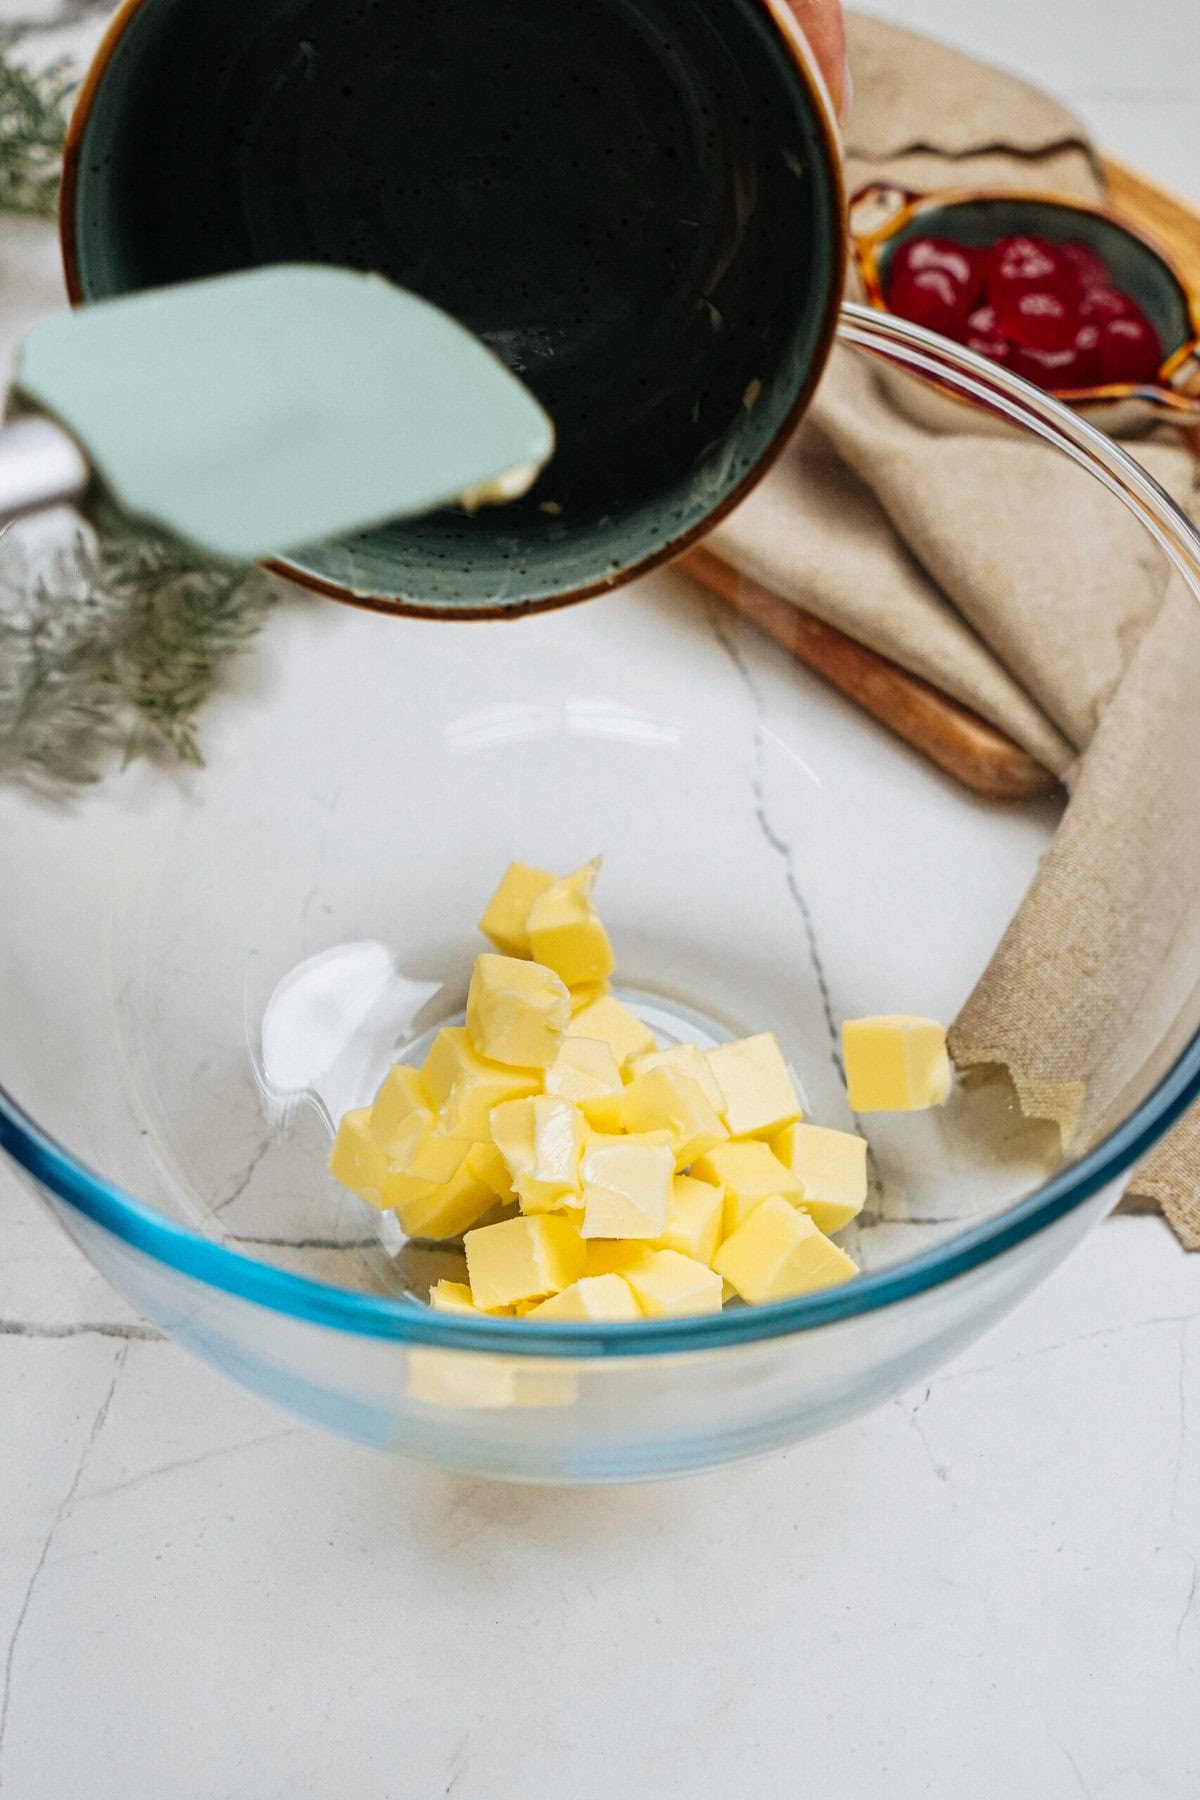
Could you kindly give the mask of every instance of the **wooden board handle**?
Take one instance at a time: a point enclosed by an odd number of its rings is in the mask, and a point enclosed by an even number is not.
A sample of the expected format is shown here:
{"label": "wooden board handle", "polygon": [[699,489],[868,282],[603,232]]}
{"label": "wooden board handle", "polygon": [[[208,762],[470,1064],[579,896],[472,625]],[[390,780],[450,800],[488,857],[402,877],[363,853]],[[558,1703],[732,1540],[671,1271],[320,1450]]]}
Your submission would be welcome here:
{"label": "wooden board handle", "polygon": [[806,613],[723,562],[702,545],[686,553],[676,565],[733,608],[933,763],[977,793],[993,798],[1028,799],[1054,791],[1058,779],[998,729],[936,688],[831,626]]}

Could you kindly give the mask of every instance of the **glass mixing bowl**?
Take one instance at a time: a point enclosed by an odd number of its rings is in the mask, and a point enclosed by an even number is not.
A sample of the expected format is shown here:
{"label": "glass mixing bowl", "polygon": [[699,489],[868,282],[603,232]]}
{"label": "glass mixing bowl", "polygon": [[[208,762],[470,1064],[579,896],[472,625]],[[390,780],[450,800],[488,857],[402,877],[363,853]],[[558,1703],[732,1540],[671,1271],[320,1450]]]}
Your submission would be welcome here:
{"label": "glass mixing bowl", "polygon": [[[480,1474],[562,1484],[656,1476],[762,1451],[828,1427],[922,1380],[1042,1278],[1115,1200],[1124,1174],[1200,1089],[1200,985],[1180,946],[1162,984],[1179,1002],[1124,1022],[1128,1116],[1082,1159],[1063,1163],[1051,1128],[1021,1119],[1002,1078],[963,1081],[944,1110],[870,1122],[875,1172],[869,1209],[844,1240],[864,1266],[861,1279],[808,1298],[681,1321],[591,1327],[483,1321],[432,1313],[421,1300],[455,1252],[404,1242],[325,1173],[330,1112],[368,1095],[391,1053],[460,1014],[482,905],[510,857],[567,869],[603,852],[598,902],[619,953],[619,990],[667,1040],[775,1029],[800,1076],[815,1120],[847,1121],[833,1028],[838,1017],[908,1008],[950,1019],[970,990],[1022,896],[1060,815],[1056,800],[999,805],[954,786],[678,574],[664,573],[590,605],[513,623],[401,622],[291,594],[204,720],[207,767],[181,775],[136,765],[68,809],[10,789],[2,793],[4,949],[0,962],[0,1142],[95,1265],[141,1312],[255,1392],[353,1439]],[[982,401],[1081,466],[1146,526],[1148,556],[1168,555],[1200,595],[1200,540],[1170,502],[1121,450],[1025,384],[897,319],[846,309],[842,340],[944,389]],[[444,1404],[425,1399],[434,1379],[488,1404]]]}

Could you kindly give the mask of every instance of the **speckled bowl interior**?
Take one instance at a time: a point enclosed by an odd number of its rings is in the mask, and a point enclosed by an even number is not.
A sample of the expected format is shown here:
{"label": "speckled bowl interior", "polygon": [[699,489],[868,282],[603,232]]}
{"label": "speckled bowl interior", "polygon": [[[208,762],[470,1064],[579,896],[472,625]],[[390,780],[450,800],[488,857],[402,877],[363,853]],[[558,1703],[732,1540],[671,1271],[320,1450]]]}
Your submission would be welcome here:
{"label": "speckled bowl interior", "polygon": [[101,53],[75,123],[64,196],[64,248],[75,298],[91,299],[264,262],[317,259],[382,272],[443,306],[484,338],[527,381],[556,421],[559,443],[553,462],[522,504],[473,516],[454,509],[312,549],[292,560],[301,576],[380,601],[459,611],[544,603],[606,586],[672,552],[736,497],[765,463],[821,366],[833,329],[844,239],[834,136],[783,7],[758,0],[496,0],[343,6],[331,0],[144,0],[126,7]]}

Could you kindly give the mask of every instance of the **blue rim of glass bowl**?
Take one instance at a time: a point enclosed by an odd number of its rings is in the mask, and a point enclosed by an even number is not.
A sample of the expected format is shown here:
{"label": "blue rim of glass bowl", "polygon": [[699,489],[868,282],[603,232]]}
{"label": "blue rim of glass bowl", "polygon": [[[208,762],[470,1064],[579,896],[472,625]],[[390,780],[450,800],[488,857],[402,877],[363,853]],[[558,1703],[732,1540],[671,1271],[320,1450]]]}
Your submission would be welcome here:
{"label": "blue rim of glass bowl", "polygon": [[[145,1207],[56,1144],[0,1086],[0,1147],[38,1183],[133,1250],[210,1288],[302,1322],[366,1338],[543,1356],[621,1357],[715,1349],[785,1336],[875,1311],[947,1283],[1014,1248],[1082,1205],[1138,1161],[1200,1094],[1200,1030],[1165,1076],[1131,1116],[1090,1152],[1005,1212],[893,1267],[800,1299],[692,1318],[586,1327],[561,1323],[530,1327],[516,1321],[469,1322],[404,1301],[338,1288],[243,1256]],[[1045,438],[1086,467],[1138,514],[1200,600],[1200,536],[1170,498],[1121,449],[1067,409],[1006,371],[916,326],[848,303],[838,332],[842,341],[954,387]]]}

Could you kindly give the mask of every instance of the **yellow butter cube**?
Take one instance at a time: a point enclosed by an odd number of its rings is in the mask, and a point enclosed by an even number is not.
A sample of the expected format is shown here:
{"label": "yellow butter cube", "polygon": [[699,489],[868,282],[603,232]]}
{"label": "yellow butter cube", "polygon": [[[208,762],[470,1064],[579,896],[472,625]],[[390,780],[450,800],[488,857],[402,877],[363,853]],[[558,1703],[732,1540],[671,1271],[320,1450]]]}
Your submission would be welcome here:
{"label": "yellow butter cube", "polygon": [[[578,1168],[584,1128],[582,1118],[570,1104],[554,1097],[535,1096],[501,1104],[493,1109],[490,1123],[494,1143],[510,1173],[512,1183],[523,1212],[530,1214],[552,1212],[566,1205],[582,1205]],[[541,1166],[554,1172],[544,1179],[538,1176],[539,1157],[538,1114],[541,1118]]]}
{"label": "yellow butter cube", "polygon": [[466,1141],[449,1137],[438,1131],[428,1112],[412,1113],[400,1129],[393,1134],[386,1148],[389,1180],[402,1176],[413,1182],[436,1186],[450,1180],[464,1163],[469,1147]]}
{"label": "yellow butter cube", "polygon": [[571,1019],[570,997],[564,984],[553,971],[535,962],[485,953],[477,958],[468,994],[465,1025],[478,1055],[496,1063],[527,1069],[548,1067],[555,1059]]}
{"label": "yellow butter cube", "polygon": [[429,1303],[432,1310],[474,1317],[503,1317],[510,1316],[508,1308],[492,1313],[485,1313],[475,1305],[468,1284],[443,1278],[430,1288]]}
{"label": "yellow butter cube", "polygon": [[437,1035],[421,1072],[438,1114],[438,1128],[445,1136],[474,1141],[490,1141],[490,1113],[497,1104],[539,1091],[541,1083],[539,1071],[496,1064],[478,1054],[465,1027],[445,1027]]}
{"label": "yellow butter cube", "polygon": [[666,1226],[675,1158],[668,1133],[654,1132],[635,1136],[592,1135],[585,1144],[581,1164],[584,1211],[583,1234],[585,1238],[623,1238],[655,1240]]}
{"label": "yellow butter cube", "polygon": [[538,1182],[563,1186],[564,1191],[579,1192],[579,1167],[586,1134],[586,1126],[581,1112],[570,1102],[555,1096],[540,1095],[533,1098],[534,1154],[532,1174]]}
{"label": "yellow butter cube", "polygon": [[724,1191],[723,1237],[728,1237],[758,1205],[770,1197],[783,1195],[798,1203],[803,1193],[801,1180],[760,1140],[750,1139],[718,1145],[694,1163],[692,1173],[701,1179],[720,1186]]}
{"label": "yellow butter cube", "polygon": [[715,1047],[706,1053],[708,1063],[722,1093],[724,1103],[719,1109],[732,1137],[767,1137],[802,1115],[799,1099],[774,1033],[767,1032]]}
{"label": "yellow butter cube", "polygon": [[371,1108],[362,1108],[347,1112],[341,1119],[330,1155],[328,1166],[335,1178],[352,1192],[380,1209],[387,1205],[381,1194],[388,1167],[383,1148],[371,1127]]}
{"label": "yellow butter cube", "polygon": [[586,1241],[586,1269],[589,1276],[612,1274],[624,1275],[641,1260],[651,1253],[654,1244],[633,1240],[615,1240],[594,1239]]}
{"label": "yellow butter cube", "polygon": [[830,1234],[840,1230],[863,1209],[868,1191],[867,1141],[859,1135],[805,1123],[790,1124],[772,1142],[773,1151],[801,1181],[802,1193],[800,1204],[822,1231]]}
{"label": "yellow butter cube", "polygon": [[536,897],[529,910],[527,926],[531,953],[537,961],[556,971],[569,987],[602,982],[612,973],[616,961],[608,935],[591,904],[591,892],[599,866],[598,860],[555,883]]}
{"label": "yellow butter cube", "polygon": [[586,1272],[585,1248],[576,1226],[564,1218],[554,1216],[522,1217],[467,1232],[465,1242],[469,1278],[474,1303],[488,1311],[523,1300],[558,1293]]}
{"label": "yellow butter cube", "polygon": [[554,884],[556,878],[552,873],[517,862],[509,864],[479,923],[480,930],[493,941],[502,954],[512,957],[528,957],[530,953],[527,925],[529,908],[538,895]]}
{"label": "yellow butter cube", "polygon": [[813,1220],[780,1196],[764,1201],[722,1245],[713,1261],[717,1274],[730,1282],[742,1298],[754,1304],[784,1299],[843,1283],[858,1272],[856,1263],[822,1233]]}
{"label": "yellow butter cube", "polygon": [[547,1321],[602,1322],[626,1322],[640,1319],[643,1315],[628,1283],[617,1273],[609,1273],[596,1276],[584,1276],[558,1294],[533,1308],[528,1317]]}
{"label": "yellow butter cube", "polygon": [[856,1112],[921,1110],[941,1104],[949,1093],[952,1075],[944,1028],[936,1020],[904,1015],[890,1015],[844,1021],[842,1028],[842,1046],[851,1108]]}
{"label": "yellow butter cube", "polygon": [[418,1068],[399,1063],[390,1069],[379,1089],[371,1113],[371,1127],[378,1139],[385,1145],[415,1112],[429,1113],[436,1110]]}
{"label": "yellow butter cube", "polygon": [[722,1113],[725,1103],[724,1097],[704,1053],[696,1044],[686,1043],[664,1050],[657,1050],[633,1056],[629,1059],[628,1071],[631,1078],[642,1075],[657,1067],[667,1067],[690,1078],[701,1087],[709,1103],[717,1113]]}
{"label": "yellow butter cube", "polygon": [[514,1197],[512,1182],[506,1162],[494,1143],[471,1143],[468,1149],[467,1160],[473,1172],[483,1184],[489,1188],[497,1200],[508,1201]]}
{"label": "yellow butter cube", "polygon": [[595,1001],[609,994],[612,985],[607,980],[585,983],[570,987],[572,1014],[578,1012]]}
{"label": "yellow butter cube", "polygon": [[661,1247],[672,1249],[705,1264],[710,1264],[721,1240],[723,1224],[724,1197],[722,1188],[691,1176],[677,1175],[673,1183],[668,1209],[667,1225],[658,1242]]}
{"label": "yellow butter cube", "polygon": [[678,1171],[687,1168],[694,1160],[727,1138],[725,1126],[706,1098],[699,1084],[673,1068],[658,1067],[635,1077],[625,1090],[622,1108],[622,1124],[628,1133],[638,1133],[663,1130],[670,1136]]}
{"label": "yellow butter cube", "polygon": [[534,1121],[533,1096],[501,1103],[492,1109],[489,1124],[492,1141],[506,1166],[512,1181],[532,1174],[534,1161]]}
{"label": "yellow butter cube", "polygon": [[448,1179],[433,1186],[402,1174],[390,1172],[384,1183],[383,1198],[393,1205],[401,1228],[409,1238],[442,1240],[457,1237],[474,1225],[495,1205],[496,1197],[491,1187],[481,1179],[472,1166],[468,1146],[461,1143],[456,1147],[464,1153],[456,1170]]}
{"label": "yellow butter cube", "polygon": [[424,1404],[456,1409],[496,1409],[569,1405],[575,1402],[579,1388],[573,1371],[549,1360],[492,1356],[478,1353],[415,1347],[408,1351],[406,1387],[409,1398]]}
{"label": "yellow butter cube", "polygon": [[624,1275],[644,1315],[650,1319],[720,1312],[722,1306],[722,1278],[705,1264],[670,1248],[651,1251]]}
{"label": "yellow butter cube", "polygon": [[567,1036],[554,1063],[546,1070],[544,1081],[545,1094],[572,1101],[592,1127],[601,1132],[614,1133],[619,1129],[624,1088],[611,1046],[605,1041]]}
{"label": "yellow butter cube", "polygon": [[606,995],[586,1006],[572,1017],[568,1035],[607,1042],[619,1067],[623,1068],[631,1057],[657,1048],[653,1034],[634,1013],[610,995]]}

